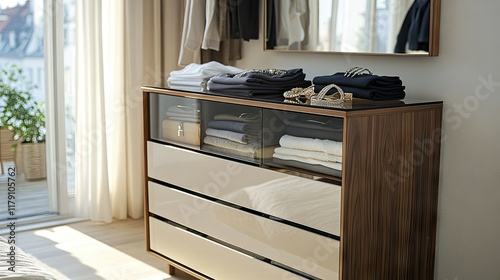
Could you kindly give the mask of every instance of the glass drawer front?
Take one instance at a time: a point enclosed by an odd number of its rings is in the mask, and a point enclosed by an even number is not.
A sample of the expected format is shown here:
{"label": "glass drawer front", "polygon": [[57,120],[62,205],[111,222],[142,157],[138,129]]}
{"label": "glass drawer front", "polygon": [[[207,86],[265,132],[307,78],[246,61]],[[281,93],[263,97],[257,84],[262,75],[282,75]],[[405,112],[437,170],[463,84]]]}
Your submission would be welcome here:
{"label": "glass drawer front", "polygon": [[200,102],[194,99],[172,96],[156,94],[150,94],[150,138],[156,140],[199,149],[200,145]]}
{"label": "glass drawer front", "polygon": [[263,110],[263,144],[265,153],[263,157],[264,164],[280,168],[283,167],[291,168],[308,173],[317,174],[323,174],[335,177],[341,177],[342,169],[342,162],[343,118],[332,117],[276,110]]}
{"label": "glass drawer front", "polygon": [[202,101],[202,150],[214,154],[226,156],[248,162],[260,164],[262,156],[262,141],[261,137],[262,125],[262,109],[250,106],[239,105],[208,101]]}

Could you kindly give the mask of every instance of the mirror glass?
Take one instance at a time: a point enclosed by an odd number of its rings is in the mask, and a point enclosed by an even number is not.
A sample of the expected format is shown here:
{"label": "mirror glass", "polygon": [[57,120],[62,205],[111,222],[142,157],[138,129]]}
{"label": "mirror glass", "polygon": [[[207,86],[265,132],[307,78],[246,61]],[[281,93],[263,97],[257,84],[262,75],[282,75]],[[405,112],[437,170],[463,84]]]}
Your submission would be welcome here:
{"label": "mirror glass", "polygon": [[265,50],[286,51],[331,52],[381,54],[404,54],[434,56],[438,55],[439,14],[440,4],[439,0],[265,0]]}

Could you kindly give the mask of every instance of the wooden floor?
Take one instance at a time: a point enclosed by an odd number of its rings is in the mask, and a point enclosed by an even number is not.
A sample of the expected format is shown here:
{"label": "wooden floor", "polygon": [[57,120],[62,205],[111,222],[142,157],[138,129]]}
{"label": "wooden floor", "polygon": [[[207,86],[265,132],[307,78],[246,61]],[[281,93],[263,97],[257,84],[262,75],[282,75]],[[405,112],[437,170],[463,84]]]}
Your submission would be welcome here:
{"label": "wooden floor", "polygon": [[12,206],[15,206],[15,217],[21,218],[50,213],[49,212],[49,195],[47,181],[45,180],[39,180],[31,181],[25,180],[23,175],[16,173],[15,176],[9,176],[8,171],[9,167],[13,167],[13,163],[4,163],[4,174],[0,174],[0,210],[0,221],[5,220],[9,217],[7,210],[8,208],[8,202],[7,198],[8,192],[9,182],[15,186],[15,194]]}
{"label": "wooden floor", "polygon": [[[4,173],[0,175],[0,209],[8,209],[8,201],[7,199],[9,183],[14,183],[15,187],[15,218],[24,218],[47,214],[53,214],[49,208],[49,189],[46,179],[36,180],[25,180],[24,176],[17,168],[14,177],[8,174],[9,168],[13,168],[14,164],[11,162],[4,162]],[[66,170],[67,184],[67,194],[70,196],[75,194],[74,177],[74,155],[68,155],[67,158],[69,164]],[[0,211],[0,221],[4,221],[10,217],[8,211]]]}
{"label": "wooden floor", "polygon": [[27,253],[33,256],[56,273],[60,279],[82,280],[87,279],[97,280],[101,279],[140,280],[161,280],[165,279],[174,280],[194,280],[190,276],[185,274],[181,271],[177,271],[175,276],[167,275],[168,265],[163,261],[146,252],[143,219],[137,220],[130,219],[107,224],[88,221],[31,231],[21,232],[16,233],[16,243]]}

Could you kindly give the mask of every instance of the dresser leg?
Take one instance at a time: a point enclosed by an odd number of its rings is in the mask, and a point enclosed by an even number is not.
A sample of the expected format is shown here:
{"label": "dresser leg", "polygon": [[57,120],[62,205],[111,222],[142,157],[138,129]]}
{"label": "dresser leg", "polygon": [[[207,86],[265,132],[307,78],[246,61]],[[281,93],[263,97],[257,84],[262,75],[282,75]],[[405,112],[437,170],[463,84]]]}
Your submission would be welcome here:
{"label": "dresser leg", "polygon": [[168,274],[172,276],[176,275],[175,274],[175,267],[171,265],[169,265]]}

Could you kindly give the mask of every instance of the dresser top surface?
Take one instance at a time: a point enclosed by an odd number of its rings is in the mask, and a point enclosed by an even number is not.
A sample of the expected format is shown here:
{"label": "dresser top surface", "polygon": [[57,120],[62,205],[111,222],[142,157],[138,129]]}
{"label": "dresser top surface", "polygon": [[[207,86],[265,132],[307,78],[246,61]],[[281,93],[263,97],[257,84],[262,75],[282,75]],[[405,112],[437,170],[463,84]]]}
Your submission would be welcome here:
{"label": "dresser top surface", "polygon": [[334,107],[313,105],[309,104],[297,104],[288,102],[282,97],[267,98],[263,96],[253,96],[251,97],[218,92],[186,87],[174,87],[162,86],[146,85],[142,87],[143,91],[150,92],[163,93],[167,94],[172,91],[181,93],[187,97],[204,99],[208,100],[221,98],[229,100],[233,100],[237,103],[245,102],[246,101],[254,103],[256,102],[273,106],[270,104],[299,107],[304,109],[305,108],[314,108],[348,112],[351,111],[358,111],[380,109],[397,108],[420,105],[442,105],[443,101],[437,99],[433,100],[410,98],[406,98],[402,100],[371,100],[359,98],[352,98],[354,100],[334,105]]}

